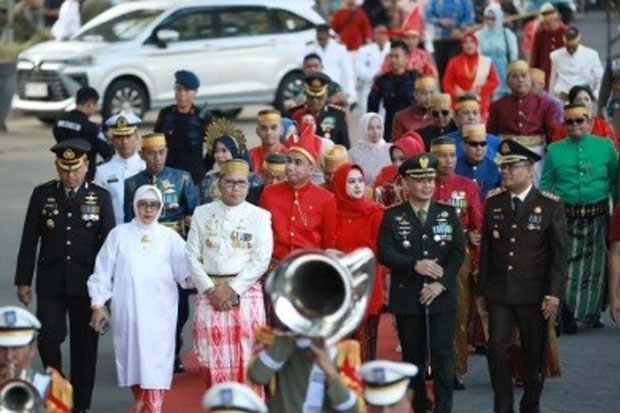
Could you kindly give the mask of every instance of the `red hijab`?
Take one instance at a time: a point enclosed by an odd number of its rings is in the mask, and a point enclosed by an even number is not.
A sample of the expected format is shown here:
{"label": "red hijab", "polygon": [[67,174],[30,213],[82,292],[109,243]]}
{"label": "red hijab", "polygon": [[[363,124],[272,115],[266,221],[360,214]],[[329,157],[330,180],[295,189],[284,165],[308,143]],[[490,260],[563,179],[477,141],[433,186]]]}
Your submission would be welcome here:
{"label": "red hijab", "polygon": [[406,159],[407,159],[418,153],[424,152],[424,142],[421,136],[416,132],[410,131],[405,133],[399,138],[395,141],[390,149],[390,158],[392,158],[392,152],[393,148],[397,148],[401,150],[405,155]]}
{"label": "red hijab", "polygon": [[338,214],[344,217],[351,218],[357,218],[367,216],[378,210],[384,209],[382,205],[376,202],[369,200],[364,197],[360,199],[352,199],[346,192],[346,182],[350,171],[355,168],[364,176],[363,169],[358,165],[350,163],[345,163],[336,170],[333,176],[332,185],[333,191],[336,197],[338,209]]}

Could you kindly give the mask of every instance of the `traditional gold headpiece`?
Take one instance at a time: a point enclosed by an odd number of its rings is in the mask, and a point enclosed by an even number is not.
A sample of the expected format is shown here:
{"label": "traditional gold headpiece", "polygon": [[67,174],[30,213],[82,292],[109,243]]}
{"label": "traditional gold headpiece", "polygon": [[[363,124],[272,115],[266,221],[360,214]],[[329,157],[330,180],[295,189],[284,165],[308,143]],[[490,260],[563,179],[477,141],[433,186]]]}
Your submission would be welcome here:
{"label": "traditional gold headpiece", "polygon": [[142,149],[148,149],[153,148],[166,147],[167,145],[166,139],[164,134],[160,133],[152,133],[142,136]]}
{"label": "traditional gold headpiece", "polygon": [[247,150],[245,136],[242,130],[236,127],[235,123],[229,120],[222,118],[218,118],[213,121],[206,131],[205,140],[205,147],[208,152],[213,153],[214,149],[214,144],[216,140],[224,136],[229,136],[235,140],[238,146],[240,152]]}

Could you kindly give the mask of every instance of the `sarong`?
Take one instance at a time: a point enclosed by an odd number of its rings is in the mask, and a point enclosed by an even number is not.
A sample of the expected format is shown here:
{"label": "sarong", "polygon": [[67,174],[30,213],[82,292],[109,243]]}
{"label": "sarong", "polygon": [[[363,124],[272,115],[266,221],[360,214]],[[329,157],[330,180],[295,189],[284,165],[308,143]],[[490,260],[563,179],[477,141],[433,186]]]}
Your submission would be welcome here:
{"label": "sarong", "polygon": [[591,218],[567,218],[568,250],[568,274],[564,297],[565,302],[577,321],[588,324],[598,321],[603,310],[606,284],[606,263],[607,249],[606,245],[608,221],[607,214]]}
{"label": "sarong", "polygon": [[198,294],[193,324],[193,346],[206,383],[210,386],[227,381],[246,383],[246,370],[253,354],[254,330],[258,327],[265,324],[265,310],[261,283],[256,283],[244,294],[240,297],[239,304],[228,311],[217,311],[209,302],[207,297],[203,294]]}
{"label": "sarong", "polygon": [[468,336],[474,298],[474,289],[472,272],[473,268],[472,263],[472,259],[469,248],[465,247],[465,257],[457,275],[457,286],[458,302],[457,321],[454,338],[454,361],[455,373],[460,376],[464,375],[468,369],[468,357],[469,353]]}
{"label": "sarong", "polygon": [[138,385],[134,385],[130,387],[133,394],[135,403],[130,410],[130,413],[161,413],[166,390],[156,389],[143,389]]}

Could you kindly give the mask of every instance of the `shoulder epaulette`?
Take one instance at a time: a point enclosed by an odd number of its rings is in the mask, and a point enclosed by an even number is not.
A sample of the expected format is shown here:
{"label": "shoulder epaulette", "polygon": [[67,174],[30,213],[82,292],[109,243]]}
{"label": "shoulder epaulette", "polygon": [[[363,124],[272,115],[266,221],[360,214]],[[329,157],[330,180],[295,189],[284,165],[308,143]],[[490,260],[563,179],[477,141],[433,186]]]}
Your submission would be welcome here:
{"label": "shoulder epaulette", "polygon": [[556,202],[558,202],[562,199],[560,197],[552,193],[545,191],[540,191],[541,195],[544,197]]}
{"label": "shoulder epaulette", "polygon": [[41,186],[54,186],[58,184],[58,180],[57,179],[53,179],[51,180],[46,182]]}
{"label": "shoulder epaulette", "polygon": [[488,192],[487,197],[487,199],[498,195],[506,191],[506,189],[502,187],[498,187]]}

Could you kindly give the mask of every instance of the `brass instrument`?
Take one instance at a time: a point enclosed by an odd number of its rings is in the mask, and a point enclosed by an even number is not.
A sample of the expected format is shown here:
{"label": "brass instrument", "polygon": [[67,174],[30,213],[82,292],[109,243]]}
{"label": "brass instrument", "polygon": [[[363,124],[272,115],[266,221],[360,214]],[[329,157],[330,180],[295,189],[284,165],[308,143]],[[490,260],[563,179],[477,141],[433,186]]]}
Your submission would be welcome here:
{"label": "brass instrument", "polygon": [[357,328],[365,313],[372,293],[375,271],[375,261],[373,252],[368,248],[362,248],[347,254],[331,250],[301,250],[294,252],[282,261],[270,274],[266,282],[266,290],[270,297],[274,311],[281,323],[291,330],[292,334],[311,338],[322,337],[327,344],[333,344],[351,333]]}
{"label": "brass instrument", "polygon": [[46,411],[44,402],[37,389],[32,384],[25,380],[17,378],[8,380],[0,384],[0,413],[43,413]]}

